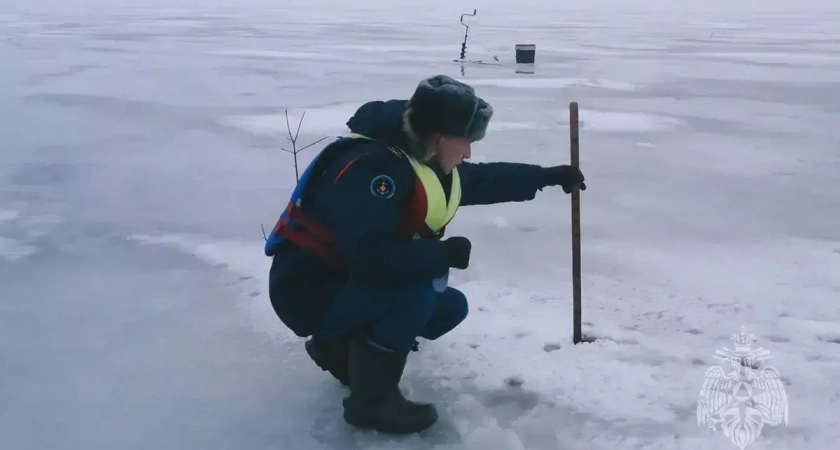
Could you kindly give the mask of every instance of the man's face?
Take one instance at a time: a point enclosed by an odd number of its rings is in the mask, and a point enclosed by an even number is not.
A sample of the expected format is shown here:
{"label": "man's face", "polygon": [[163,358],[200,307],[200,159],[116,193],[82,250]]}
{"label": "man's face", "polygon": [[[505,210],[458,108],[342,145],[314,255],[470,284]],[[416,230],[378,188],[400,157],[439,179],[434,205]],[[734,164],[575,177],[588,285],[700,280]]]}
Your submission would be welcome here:
{"label": "man's face", "polygon": [[471,141],[466,139],[458,138],[451,138],[439,136],[437,142],[436,154],[439,162],[444,172],[448,174],[465,159],[471,158]]}

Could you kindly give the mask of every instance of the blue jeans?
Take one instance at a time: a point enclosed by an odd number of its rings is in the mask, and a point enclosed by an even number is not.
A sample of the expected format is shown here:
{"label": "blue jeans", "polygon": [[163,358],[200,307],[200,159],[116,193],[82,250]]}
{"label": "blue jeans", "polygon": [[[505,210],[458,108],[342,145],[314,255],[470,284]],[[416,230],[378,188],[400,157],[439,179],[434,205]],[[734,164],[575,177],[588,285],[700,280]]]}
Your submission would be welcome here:
{"label": "blue jeans", "polygon": [[380,345],[396,351],[409,352],[417,336],[431,340],[435,340],[452,330],[465,319],[468,313],[468,306],[466,298],[462,292],[450,287],[440,293],[435,291],[431,282],[401,287],[372,286],[350,280],[338,294],[331,308],[318,329],[312,336],[321,337],[334,336],[365,328],[369,339]]}

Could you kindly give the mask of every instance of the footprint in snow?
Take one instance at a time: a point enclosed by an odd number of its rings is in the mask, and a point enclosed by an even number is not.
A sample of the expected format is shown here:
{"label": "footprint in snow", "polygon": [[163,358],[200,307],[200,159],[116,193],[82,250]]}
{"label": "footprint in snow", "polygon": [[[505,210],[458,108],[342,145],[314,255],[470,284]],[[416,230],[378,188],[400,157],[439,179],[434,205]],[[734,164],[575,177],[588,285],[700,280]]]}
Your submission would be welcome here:
{"label": "footprint in snow", "polygon": [[510,387],[520,387],[524,384],[524,380],[522,377],[518,376],[510,376],[505,379],[505,384]]}
{"label": "footprint in snow", "polygon": [[824,342],[838,344],[840,344],[840,335],[822,335],[818,337],[818,339]]}
{"label": "footprint in snow", "polygon": [[543,350],[548,353],[561,349],[561,345],[556,343],[548,343],[544,345]]}
{"label": "footprint in snow", "polygon": [[680,422],[684,422],[691,418],[696,416],[697,412],[697,408],[696,404],[691,404],[683,405],[671,404],[668,408],[675,416]]}

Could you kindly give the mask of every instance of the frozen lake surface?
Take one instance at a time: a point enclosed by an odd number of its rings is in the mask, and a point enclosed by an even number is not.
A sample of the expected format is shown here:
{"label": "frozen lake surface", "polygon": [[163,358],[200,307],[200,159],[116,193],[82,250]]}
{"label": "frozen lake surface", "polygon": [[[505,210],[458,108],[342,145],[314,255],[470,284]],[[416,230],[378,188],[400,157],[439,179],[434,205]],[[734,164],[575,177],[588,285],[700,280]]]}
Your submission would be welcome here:
{"label": "frozen lake surface", "polygon": [[[9,450],[76,449],[666,449],[695,450],[737,448],[721,431],[711,432],[697,424],[698,394],[715,355],[743,325],[781,373],[790,408],[788,426],[765,426],[750,450],[834,450],[840,440],[840,51],[840,4],[833,1],[600,1],[570,4],[534,0],[436,3],[308,0],[177,1],[0,1],[0,373],[0,440]],[[398,438],[354,431],[341,420],[341,400],[348,392],[307,359],[301,339],[284,329],[269,305],[261,225],[271,227],[293,188],[294,172],[286,146],[285,108],[295,122],[305,112],[300,142],[346,133],[345,120],[366,100],[409,97],[420,79],[442,72],[470,83],[497,109],[486,139],[474,147],[474,160],[557,164],[568,163],[568,103],[581,103],[581,165],[589,186],[582,196],[584,330],[599,339],[590,344],[571,346],[571,252],[569,198],[559,189],[545,189],[533,202],[461,209],[449,233],[469,236],[474,246],[472,265],[451,280],[470,298],[470,316],[457,330],[411,354],[402,385],[409,396],[437,403],[442,420],[422,435]],[[473,9],[467,57],[500,62],[501,66],[455,65],[463,35],[458,16]],[[528,74],[513,65],[515,44],[536,44],[536,64]],[[301,154],[305,164],[317,149]]]}

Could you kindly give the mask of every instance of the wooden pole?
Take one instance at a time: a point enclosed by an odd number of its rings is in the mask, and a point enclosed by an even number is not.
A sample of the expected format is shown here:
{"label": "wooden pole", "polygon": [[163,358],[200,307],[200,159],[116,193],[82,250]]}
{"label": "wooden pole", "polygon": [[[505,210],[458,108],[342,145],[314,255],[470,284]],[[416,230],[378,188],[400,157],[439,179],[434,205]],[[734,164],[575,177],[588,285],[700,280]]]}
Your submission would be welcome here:
{"label": "wooden pole", "polygon": [[[580,194],[579,189],[576,185],[571,193],[572,217],[572,247],[573,253],[572,264],[573,286],[573,343],[577,344],[583,341],[581,322],[582,321],[581,306],[581,249],[580,216]],[[570,163],[574,168],[579,168],[579,125],[578,102],[571,102],[569,106],[570,112]]]}

